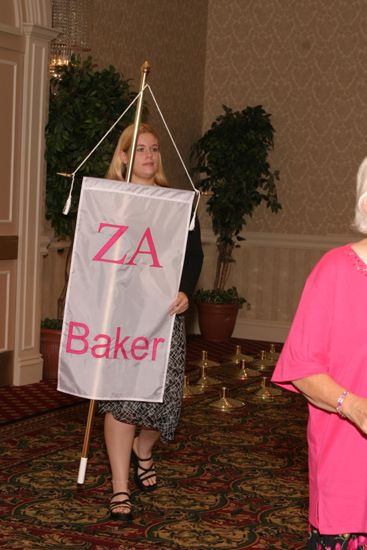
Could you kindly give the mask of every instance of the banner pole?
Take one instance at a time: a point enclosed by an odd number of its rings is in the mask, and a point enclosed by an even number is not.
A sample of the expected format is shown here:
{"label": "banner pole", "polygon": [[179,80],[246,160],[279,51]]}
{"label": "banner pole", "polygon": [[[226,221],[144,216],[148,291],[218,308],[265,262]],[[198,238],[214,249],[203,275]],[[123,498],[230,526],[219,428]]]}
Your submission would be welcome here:
{"label": "banner pole", "polygon": [[130,156],[127,169],[126,182],[130,184],[132,171],[135,155],[137,138],[140,124],[141,116],[143,101],[143,95],[147,77],[150,70],[150,65],[148,61],[145,61],[141,68],[140,95],[138,101],[135,115],[134,124],[133,138],[132,140]]}
{"label": "banner pole", "polygon": [[95,400],[90,400],[86,426],[82,451],[81,455],[78,475],[77,482],[80,485],[84,484],[87,465],[91,433],[94,414],[96,402]]}
{"label": "banner pole", "polygon": [[[145,61],[141,68],[140,95],[138,101],[134,121],[134,129],[130,156],[128,165],[126,181],[129,183],[131,179],[131,174],[134,161],[138,132],[140,124],[143,101],[143,95],[147,77],[150,70],[150,65],[148,61]],[[78,485],[84,484],[88,460],[88,456],[91,436],[93,419],[95,410],[96,400],[90,400],[87,420],[82,451],[81,456],[77,481]]]}

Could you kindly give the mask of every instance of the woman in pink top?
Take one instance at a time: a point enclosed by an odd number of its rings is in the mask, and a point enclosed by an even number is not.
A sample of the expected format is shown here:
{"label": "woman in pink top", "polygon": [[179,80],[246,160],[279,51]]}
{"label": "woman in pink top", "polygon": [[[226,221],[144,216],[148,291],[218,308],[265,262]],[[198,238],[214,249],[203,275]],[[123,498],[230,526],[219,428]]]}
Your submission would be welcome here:
{"label": "woman in pink top", "polygon": [[[313,270],[308,278],[289,334],[273,375],[272,381],[291,391],[300,392],[309,400],[308,440],[309,452],[309,480],[310,500],[309,513],[310,531],[307,549],[318,550],[367,549],[367,237],[358,242],[337,248],[326,253]],[[360,232],[367,235],[367,157],[360,166],[357,178],[357,196],[354,227]]]}

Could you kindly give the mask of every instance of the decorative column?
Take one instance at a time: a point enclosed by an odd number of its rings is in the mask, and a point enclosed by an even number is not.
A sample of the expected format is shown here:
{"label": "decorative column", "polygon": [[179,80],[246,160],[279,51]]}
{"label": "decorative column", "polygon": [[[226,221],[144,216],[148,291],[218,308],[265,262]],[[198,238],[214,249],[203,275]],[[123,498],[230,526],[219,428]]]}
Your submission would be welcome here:
{"label": "decorative column", "polygon": [[43,361],[39,351],[40,327],[41,229],[43,210],[44,183],[45,179],[44,142],[45,127],[48,105],[48,66],[50,41],[58,34],[52,29],[36,24],[24,23],[22,29],[25,42],[21,145],[19,223],[19,241],[17,271],[15,334],[13,373],[13,384],[20,385],[41,381]]}

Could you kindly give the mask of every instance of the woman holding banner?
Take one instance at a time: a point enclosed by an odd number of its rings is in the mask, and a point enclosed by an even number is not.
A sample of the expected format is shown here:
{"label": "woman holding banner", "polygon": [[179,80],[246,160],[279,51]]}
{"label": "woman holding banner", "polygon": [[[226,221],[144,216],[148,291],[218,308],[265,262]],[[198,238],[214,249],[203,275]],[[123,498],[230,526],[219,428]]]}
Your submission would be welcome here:
{"label": "woman holding banner", "polygon": [[[195,229],[189,232],[179,292],[172,303],[166,315],[175,315],[163,402],[159,403],[131,401],[100,401],[100,412],[105,413],[105,440],[111,468],[113,494],[110,505],[110,519],[129,522],[132,518],[129,488],[129,473],[130,461],[133,461],[135,483],[142,491],[149,492],[157,487],[156,475],[152,455],[153,446],[160,438],[164,443],[174,439],[175,430],[180,416],[185,362],[185,347],[184,318],[182,314],[189,308],[189,298],[195,287],[201,270],[203,259],[199,225],[196,220]],[[131,179],[131,183],[168,187],[161,161],[159,137],[151,126],[141,123],[139,128]],[[120,137],[106,177],[110,179],[124,181],[135,127],[131,125],[124,130]],[[136,437],[136,425],[142,428]]]}

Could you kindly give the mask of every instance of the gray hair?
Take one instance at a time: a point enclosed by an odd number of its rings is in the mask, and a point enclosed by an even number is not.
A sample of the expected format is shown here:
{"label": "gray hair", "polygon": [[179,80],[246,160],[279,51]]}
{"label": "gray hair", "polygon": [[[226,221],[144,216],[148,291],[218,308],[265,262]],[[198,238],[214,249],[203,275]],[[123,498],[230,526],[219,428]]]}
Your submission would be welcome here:
{"label": "gray hair", "polygon": [[356,198],[355,215],[353,224],[353,228],[362,233],[367,234],[367,156],[362,162],[359,168],[357,175]]}

